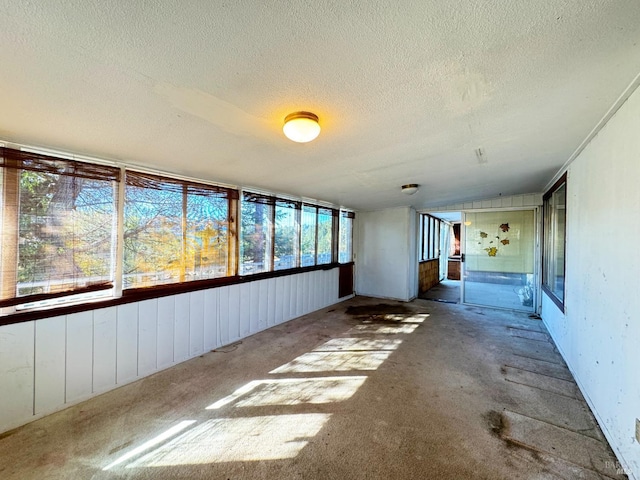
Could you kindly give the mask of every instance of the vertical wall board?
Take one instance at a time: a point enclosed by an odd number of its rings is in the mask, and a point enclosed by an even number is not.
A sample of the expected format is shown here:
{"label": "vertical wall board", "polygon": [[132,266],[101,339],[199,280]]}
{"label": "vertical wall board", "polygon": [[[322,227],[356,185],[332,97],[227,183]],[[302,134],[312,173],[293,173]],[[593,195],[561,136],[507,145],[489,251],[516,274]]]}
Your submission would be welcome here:
{"label": "vertical wall board", "polygon": [[291,319],[297,317],[297,302],[298,298],[297,291],[297,286],[299,275],[296,274],[289,277],[290,279],[290,303],[289,318]]}
{"label": "vertical wall board", "polygon": [[301,275],[301,281],[300,281],[302,288],[301,296],[302,312],[303,315],[309,313],[309,297],[308,293],[309,285],[309,276],[312,275],[308,272],[306,272]]}
{"label": "vertical wall board", "polygon": [[267,325],[270,327],[276,325],[276,280],[277,279],[274,278],[266,280],[267,290],[267,298],[268,302],[267,313]]}
{"label": "vertical wall board", "polygon": [[285,295],[284,313],[285,317],[285,321],[291,320],[294,316],[296,307],[295,304],[296,300],[295,295],[296,290],[295,283],[295,276],[287,276],[284,283]]}
{"label": "vertical wall board", "polygon": [[117,312],[116,307],[109,307],[96,310],[93,313],[93,372],[92,379],[93,383],[92,388],[92,393],[100,393],[115,387],[116,383],[116,378]]}
{"label": "vertical wall board", "polygon": [[34,337],[35,331],[34,321],[0,327],[0,383],[2,390],[0,397],[0,432],[6,431],[28,421],[33,416],[34,392]]}
{"label": "vertical wall board", "polygon": [[164,369],[174,364],[174,338],[175,334],[174,330],[175,316],[175,296],[169,296],[158,298],[157,335],[157,357],[156,364],[158,369]]}
{"label": "vertical wall board", "polygon": [[175,311],[174,334],[174,363],[178,363],[187,360],[189,357],[189,328],[190,316],[189,293],[184,293],[175,296]]}
{"label": "vertical wall board", "polygon": [[284,279],[283,286],[283,321],[287,321],[291,319],[291,276],[287,276],[282,278]]}
{"label": "vertical wall board", "polygon": [[252,322],[251,316],[252,314],[252,296],[255,282],[250,282],[239,285],[239,338],[243,338],[249,336],[251,332]]}
{"label": "vertical wall board", "polygon": [[86,311],[69,315],[66,318],[66,373],[65,377],[66,383],[66,394],[65,403],[72,403],[90,397],[92,393],[93,379],[93,339],[94,335],[93,328],[93,312]]}
{"label": "vertical wall board", "polygon": [[225,286],[218,289],[219,291],[218,301],[219,315],[218,319],[219,327],[219,337],[220,345],[226,345],[231,343],[231,337],[229,323],[229,286]]}
{"label": "vertical wall board", "polygon": [[258,281],[256,282],[251,282],[250,285],[250,332],[253,333],[257,332],[261,330],[260,325],[260,291],[261,285],[264,281]]}
{"label": "vertical wall board", "polygon": [[204,303],[205,291],[199,290],[190,293],[190,347],[190,357],[201,355],[204,351]]}
{"label": "vertical wall board", "polygon": [[204,291],[204,296],[203,317],[204,323],[203,327],[204,343],[204,351],[210,351],[221,345],[220,342],[218,332],[218,291],[220,290],[215,288]]}
{"label": "vertical wall board", "polygon": [[229,332],[231,342],[241,339],[240,330],[240,285],[231,285],[228,292],[229,300]]}
{"label": "vertical wall board", "polygon": [[132,381],[137,378],[138,354],[138,303],[131,303],[117,306],[117,342],[116,379],[117,383],[121,385]]}
{"label": "vertical wall board", "polygon": [[267,328],[268,324],[268,318],[269,314],[268,310],[269,306],[268,297],[269,291],[268,280],[264,280],[259,282],[259,289],[257,305],[258,312],[257,316],[258,318],[257,327],[259,331]]}
{"label": "vertical wall board", "polygon": [[298,317],[304,314],[304,298],[304,286],[303,284],[304,274],[298,274],[295,281],[296,293],[296,307],[295,316]]}
{"label": "vertical wall board", "polygon": [[139,302],[139,309],[138,314],[139,318],[138,333],[138,376],[146,376],[157,371],[158,343],[158,298]]}
{"label": "vertical wall board", "polygon": [[316,272],[308,272],[308,276],[307,293],[306,291],[308,306],[308,312],[313,312],[315,309],[316,311],[315,304]]}
{"label": "vertical wall board", "polygon": [[51,412],[65,404],[65,382],[66,368],[65,364],[66,358],[65,354],[66,346],[66,316],[59,316],[37,320],[35,326],[35,390],[34,413],[39,414]]}
{"label": "vertical wall board", "polygon": [[278,324],[282,323],[284,320],[284,277],[277,277],[275,280],[276,289],[275,287],[276,292],[275,299],[276,299],[275,310],[275,323]]}

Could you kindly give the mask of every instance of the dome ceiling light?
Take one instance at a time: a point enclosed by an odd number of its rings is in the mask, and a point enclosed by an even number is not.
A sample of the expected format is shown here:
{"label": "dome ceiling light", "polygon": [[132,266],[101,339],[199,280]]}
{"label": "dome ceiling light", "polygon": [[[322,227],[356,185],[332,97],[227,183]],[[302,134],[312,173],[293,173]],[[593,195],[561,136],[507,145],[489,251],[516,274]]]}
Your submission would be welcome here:
{"label": "dome ceiling light", "polygon": [[417,184],[404,184],[406,185],[402,185],[401,190],[404,194],[408,195],[412,195],[416,193],[418,189],[419,185]]}
{"label": "dome ceiling light", "polygon": [[302,143],[306,143],[316,139],[321,130],[318,121],[318,116],[310,112],[300,111],[286,115],[283,131],[286,137],[295,142]]}

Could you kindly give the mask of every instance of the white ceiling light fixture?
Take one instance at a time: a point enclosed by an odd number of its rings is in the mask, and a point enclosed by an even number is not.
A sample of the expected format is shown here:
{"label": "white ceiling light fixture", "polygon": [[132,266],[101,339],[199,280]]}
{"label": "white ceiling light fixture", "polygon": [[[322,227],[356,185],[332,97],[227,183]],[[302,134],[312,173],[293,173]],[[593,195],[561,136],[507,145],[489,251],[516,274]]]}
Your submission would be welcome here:
{"label": "white ceiling light fixture", "polygon": [[316,139],[321,130],[318,121],[318,116],[310,112],[302,111],[297,111],[286,116],[283,131],[286,137],[295,142],[300,143],[306,143]]}
{"label": "white ceiling light fixture", "polygon": [[402,185],[401,190],[404,194],[408,195],[412,195],[416,193],[418,189],[419,185],[417,184],[404,184],[406,185]]}

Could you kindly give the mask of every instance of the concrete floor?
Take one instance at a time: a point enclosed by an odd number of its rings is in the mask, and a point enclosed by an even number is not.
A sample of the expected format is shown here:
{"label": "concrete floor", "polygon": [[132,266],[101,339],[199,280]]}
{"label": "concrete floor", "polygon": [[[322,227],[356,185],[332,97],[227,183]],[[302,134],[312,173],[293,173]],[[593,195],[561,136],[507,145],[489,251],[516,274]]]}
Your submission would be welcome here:
{"label": "concrete floor", "polygon": [[522,314],[420,300],[402,303],[359,297],[295,320],[52,415],[0,436],[0,477],[4,479],[200,479],[584,479],[621,478],[616,461],[563,362],[540,321]]}
{"label": "concrete floor", "polygon": [[461,303],[461,288],[459,280],[451,280],[445,279],[428,290],[420,294],[420,298],[423,299],[437,301],[447,303]]}

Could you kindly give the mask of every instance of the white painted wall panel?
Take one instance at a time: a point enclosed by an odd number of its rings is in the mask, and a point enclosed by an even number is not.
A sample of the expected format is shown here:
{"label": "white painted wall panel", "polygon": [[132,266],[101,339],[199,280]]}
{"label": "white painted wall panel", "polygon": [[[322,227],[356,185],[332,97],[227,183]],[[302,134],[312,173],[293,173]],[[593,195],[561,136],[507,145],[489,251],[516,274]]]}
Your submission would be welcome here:
{"label": "white painted wall panel", "polygon": [[66,317],[60,316],[36,321],[35,327],[35,396],[34,409],[35,415],[54,411],[65,403],[66,373]]}
{"label": "white painted wall panel", "polygon": [[66,403],[76,402],[91,397],[93,386],[93,311],[87,311],[66,316]]}
{"label": "white painted wall panel", "polygon": [[[291,285],[291,276],[287,276],[282,278],[284,279],[283,286],[283,321],[287,321],[291,319],[292,304]],[[295,312],[295,305],[293,309]]]}
{"label": "white painted wall panel", "polygon": [[356,275],[356,292],[360,295],[394,299],[406,301],[412,298],[417,285],[409,285],[410,273],[411,269],[417,268],[417,261],[410,265],[410,259],[415,257],[415,252],[410,251],[411,240],[418,237],[418,232],[411,228],[411,217],[415,215],[415,211],[409,207],[402,207],[370,212],[359,212],[357,225],[358,231],[358,242],[355,249],[357,253],[356,264],[358,275]]}
{"label": "white painted wall panel", "polygon": [[284,294],[284,277],[278,277],[274,279],[276,283],[276,292],[275,297],[276,301],[275,312],[275,320],[276,324],[281,324],[284,320],[284,307],[285,303]]}
{"label": "white painted wall panel", "polygon": [[201,355],[204,351],[204,302],[205,292],[201,290],[190,293],[190,306],[189,310],[190,314],[189,331],[190,357]]}
{"label": "white painted wall panel", "polygon": [[178,363],[187,360],[189,357],[189,326],[190,314],[189,293],[184,293],[175,296],[174,338],[174,363]]}
{"label": "white painted wall panel", "polygon": [[249,306],[249,313],[248,317],[249,325],[249,330],[252,334],[260,330],[259,326],[260,312],[260,281],[249,283],[250,298],[244,301],[248,300]]}
{"label": "white painted wall panel", "polygon": [[634,241],[640,237],[640,190],[637,185],[640,174],[640,91],[635,91],[568,168],[567,195],[566,300],[564,316],[547,298],[543,297],[543,319],[567,362],[610,443],[631,478],[640,478],[640,445],[635,439],[635,424],[640,415],[640,383],[638,369],[640,362],[640,301],[639,288],[640,256],[636,254]]}
{"label": "white painted wall panel", "polygon": [[267,325],[270,327],[276,325],[276,279],[273,278],[266,281],[267,285],[268,296]]}
{"label": "white painted wall panel", "polygon": [[116,381],[120,385],[133,381],[137,378],[138,358],[138,303],[131,303],[117,306],[117,352]]}
{"label": "white painted wall panel", "polygon": [[139,316],[138,331],[138,376],[144,376],[149,375],[157,371],[157,359],[158,353],[157,349],[158,341],[158,299],[151,299],[139,303],[138,318]]}
{"label": "white painted wall panel", "polygon": [[301,298],[302,310],[303,314],[309,313],[309,297],[308,293],[310,272],[306,272],[301,275],[300,283],[301,285]]}
{"label": "white painted wall panel", "polygon": [[203,328],[204,334],[204,347],[205,351],[210,351],[220,346],[218,331],[218,293],[219,289],[213,289],[205,291],[203,312],[204,322]]}
{"label": "white painted wall panel", "polygon": [[115,387],[116,383],[116,358],[117,328],[117,311],[116,307],[110,307],[93,311],[93,319],[94,325],[93,332],[94,336],[93,341],[94,346],[93,351],[93,362],[92,389],[94,393],[100,393]]}
{"label": "white painted wall panel", "polygon": [[[0,327],[0,383],[4,390],[0,400],[0,432],[19,426],[38,416],[58,410],[70,404],[130,382],[198,354],[242,338],[241,332],[247,335],[337,301],[338,268],[331,271],[317,271],[263,280],[240,285],[221,287],[199,292],[193,292],[62,316]],[[244,302],[248,307],[241,322],[241,309]]]}
{"label": "white painted wall panel", "polygon": [[234,342],[242,338],[240,334],[240,285],[231,285],[228,292],[229,298],[229,312],[228,310],[229,327],[230,341]]}
{"label": "white painted wall panel", "polygon": [[303,273],[296,275],[295,285],[296,289],[296,309],[295,316],[298,317],[302,315],[306,312],[304,308],[304,280],[305,276]]}
{"label": "white painted wall panel", "polygon": [[0,397],[0,432],[14,428],[33,416],[34,398],[34,321],[0,327],[0,383],[2,390]]}
{"label": "white painted wall panel", "polygon": [[252,297],[253,291],[252,284],[256,282],[252,282],[239,285],[239,337],[247,337],[251,332]]}
{"label": "white painted wall panel", "polygon": [[219,318],[218,316],[219,330],[219,335],[220,345],[226,345],[231,343],[231,338],[229,321],[230,319],[229,308],[229,286],[225,286],[218,289],[219,294],[218,298]]}
{"label": "white painted wall panel", "polygon": [[265,280],[256,282],[259,286],[258,298],[257,307],[257,330],[262,331],[268,327],[269,294],[269,288],[268,284],[269,280]]}
{"label": "white painted wall panel", "polygon": [[175,311],[175,296],[163,297],[158,299],[157,340],[157,359],[156,363],[158,369],[163,369],[169,367],[174,363]]}

